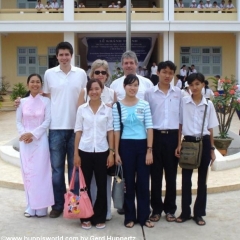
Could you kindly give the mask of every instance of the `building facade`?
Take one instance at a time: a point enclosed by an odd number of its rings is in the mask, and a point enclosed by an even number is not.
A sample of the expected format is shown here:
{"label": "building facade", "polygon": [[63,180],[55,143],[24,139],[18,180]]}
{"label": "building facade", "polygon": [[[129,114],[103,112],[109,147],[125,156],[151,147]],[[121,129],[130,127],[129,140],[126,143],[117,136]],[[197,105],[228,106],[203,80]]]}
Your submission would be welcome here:
{"label": "building facade", "polygon": [[[37,1],[25,0],[0,0],[0,74],[12,85],[19,82],[25,83],[28,75],[34,72],[44,74],[45,70],[56,65],[55,46],[61,41],[69,41],[74,47],[75,55],[71,61],[75,65],[87,69],[87,48],[81,39],[92,37],[126,37],[126,16],[125,9],[106,9],[112,1],[94,1],[85,0],[86,9],[75,9],[73,0],[66,0],[63,9],[55,10],[43,10],[38,12],[35,8]],[[158,62],[164,60],[173,60],[178,67],[178,72],[182,64],[189,66],[193,63],[198,70],[208,77],[218,74],[223,77],[233,75],[240,81],[240,3],[233,1],[235,8],[227,10],[219,9],[206,9],[200,10],[188,8],[192,0],[183,1],[185,8],[174,8],[174,1],[166,0],[156,0],[157,8],[152,9],[152,1],[132,1],[133,7],[131,16],[132,20],[131,29],[133,37],[144,36],[155,36],[156,40],[150,60]],[[98,8],[99,2],[103,3],[103,9]],[[46,0],[42,0],[43,5],[46,6]],[[220,0],[216,1],[220,4]]]}

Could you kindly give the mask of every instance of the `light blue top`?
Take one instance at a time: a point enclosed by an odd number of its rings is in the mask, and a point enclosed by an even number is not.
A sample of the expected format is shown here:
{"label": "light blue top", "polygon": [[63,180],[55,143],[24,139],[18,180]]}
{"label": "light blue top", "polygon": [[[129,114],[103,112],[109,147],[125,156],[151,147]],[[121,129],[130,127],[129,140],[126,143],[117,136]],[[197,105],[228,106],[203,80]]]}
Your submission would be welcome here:
{"label": "light blue top", "polygon": [[[126,106],[120,102],[122,119],[123,126],[123,131],[121,139],[145,139],[147,138],[147,134],[146,129],[153,128],[152,123],[152,118],[149,104],[147,101],[143,100],[139,100],[137,104],[133,106]],[[114,131],[120,131],[120,120],[116,104],[114,104],[113,107],[113,115]]]}

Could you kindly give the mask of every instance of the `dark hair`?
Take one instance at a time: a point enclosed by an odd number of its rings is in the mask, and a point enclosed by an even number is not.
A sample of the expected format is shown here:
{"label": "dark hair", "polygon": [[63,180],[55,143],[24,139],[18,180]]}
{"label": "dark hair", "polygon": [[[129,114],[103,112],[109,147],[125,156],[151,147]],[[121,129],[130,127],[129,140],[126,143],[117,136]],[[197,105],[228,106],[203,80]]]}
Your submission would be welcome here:
{"label": "dark hair", "polygon": [[184,69],[182,68],[187,66],[186,65],[182,65],[181,69]]}
{"label": "dark hair", "polygon": [[[34,76],[38,77],[42,85],[43,83],[42,77],[38,74],[36,73],[32,73],[34,74],[30,74],[27,79],[27,84],[29,84],[31,78]],[[28,91],[24,97],[28,97],[30,95],[30,91]]]}
{"label": "dark hair", "polygon": [[165,62],[160,62],[158,65],[158,71],[159,73],[162,69],[166,69],[167,67],[171,69],[169,70],[173,70],[175,74],[176,69],[176,65],[171,61],[163,61]]}
{"label": "dark hair", "polygon": [[65,50],[65,49],[69,50],[70,54],[73,55],[73,49],[72,45],[68,42],[60,42],[56,47],[56,55],[58,55],[60,49]]}
{"label": "dark hair", "polygon": [[179,80],[181,77],[181,75],[177,74],[176,75],[176,76]]}
{"label": "dark hair", "polygon": [[104,87],[102,83],[99,79],[90,79],[87,83],[86,88],[87,92],[87,96],[89,92],[93,83],[95,83],[95,82],[99,84],[100,88],[103,89]]}
{"label": "dark hair", "polygon": [[186,80],[187,80],[187,81],[189,85],[195,80],[197,80],[201,82],[202,83],[204,83],[205,79],[204,75],[200,73],[194,73],[190,75],[189,75]]}
{"label": "dark hair", "polygon": [[123,83],[124,87],[127,85],[134,83],[136,81],[137,81],[139,86],[139,80],[137,76],[133,74],[130,74],[125,77],[127,78],[125,78]]}

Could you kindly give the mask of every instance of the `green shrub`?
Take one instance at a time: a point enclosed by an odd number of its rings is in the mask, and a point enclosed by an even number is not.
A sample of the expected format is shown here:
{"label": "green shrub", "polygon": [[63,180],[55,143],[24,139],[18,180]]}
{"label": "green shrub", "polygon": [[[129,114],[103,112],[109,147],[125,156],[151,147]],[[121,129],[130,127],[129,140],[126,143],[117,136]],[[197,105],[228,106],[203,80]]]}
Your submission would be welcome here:
{"label": "green shrub", "polygon": [[27,90],[24,85],[23,83],[18,83],[14,85],[12,92],[10,96],[10,97],[13,102],[16,98],[21,97],[21,98],[25,96],[27,92]]}

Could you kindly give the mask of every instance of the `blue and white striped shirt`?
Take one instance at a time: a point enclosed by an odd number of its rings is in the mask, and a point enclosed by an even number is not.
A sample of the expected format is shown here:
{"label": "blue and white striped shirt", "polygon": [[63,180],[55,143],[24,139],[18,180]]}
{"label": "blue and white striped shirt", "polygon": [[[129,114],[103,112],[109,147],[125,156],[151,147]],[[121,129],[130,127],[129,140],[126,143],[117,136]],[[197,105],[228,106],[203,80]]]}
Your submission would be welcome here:
{"label": "blue and white striped shirt", "polygon": [[[152,118],[149,104],[147,101],[143,100],[140,99],[136,105],[132,106],[126,106],[120,102],[123,127],[122,139],[146,139],[147,137],[146,129],[153,128],[152,122]],[[113,115],[114,131],[120,131],[120,120],[116,104],[114,104],[113,107]]]}

